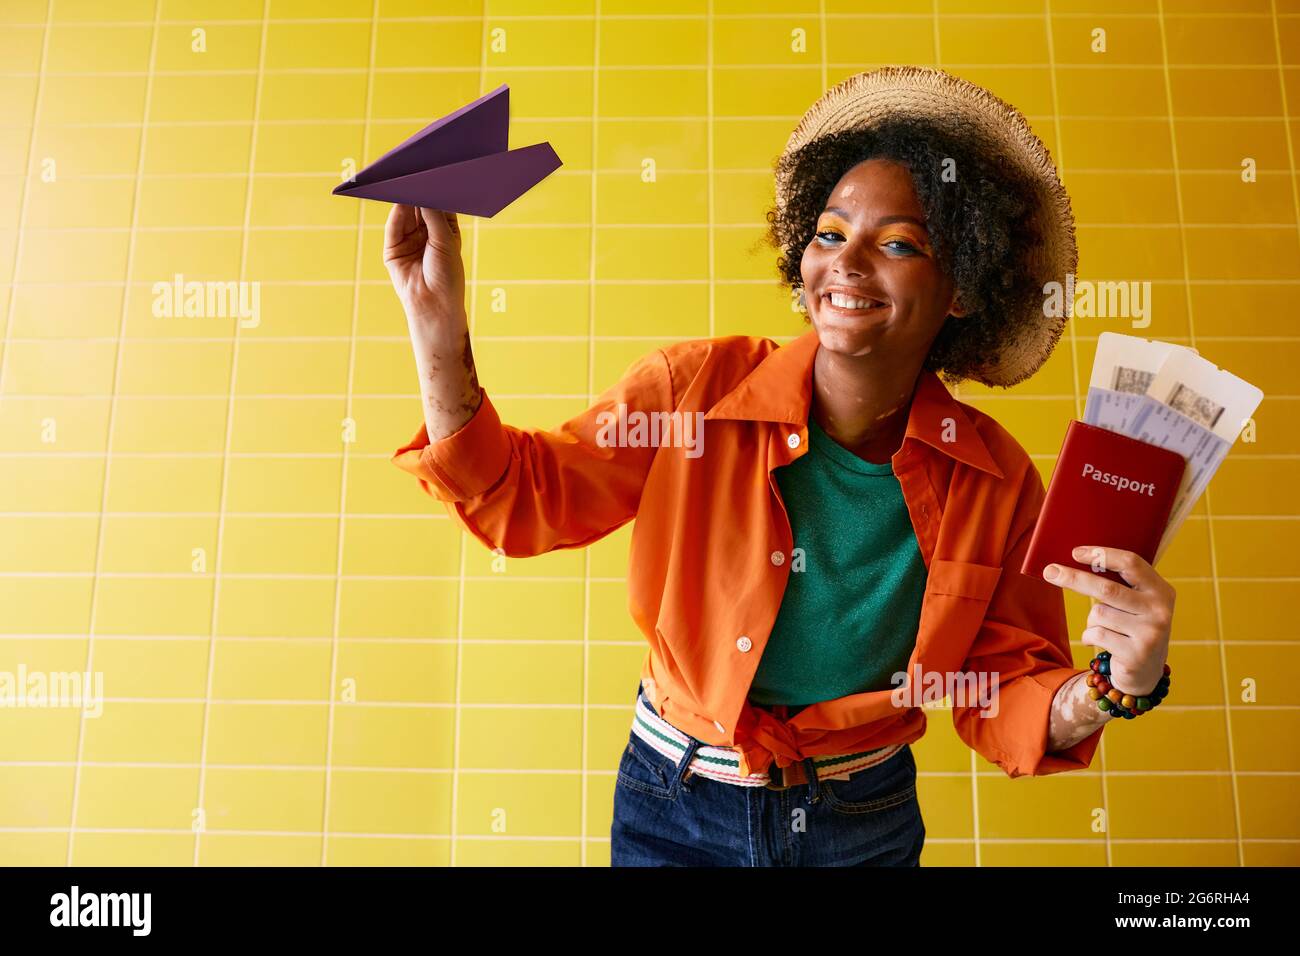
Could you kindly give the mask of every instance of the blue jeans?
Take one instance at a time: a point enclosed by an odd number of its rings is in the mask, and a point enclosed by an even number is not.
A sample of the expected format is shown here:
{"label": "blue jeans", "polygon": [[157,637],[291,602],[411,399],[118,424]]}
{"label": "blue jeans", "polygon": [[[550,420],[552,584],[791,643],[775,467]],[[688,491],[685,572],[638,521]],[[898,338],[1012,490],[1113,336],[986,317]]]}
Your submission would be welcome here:
{"label": "blue jeans", "polygon": [[684,774],[702,741],[688,735],[691,743],[677,764],[630,732],[618,769],[611,832],[611,866],[918,866],[926,832],[916,794],[916,766],[910,745],[880,764],[855,772],[849,780],[818,780],[811,759],[804,761],[810,781],[781,790],[736,785],[693,774],[684,781]]}

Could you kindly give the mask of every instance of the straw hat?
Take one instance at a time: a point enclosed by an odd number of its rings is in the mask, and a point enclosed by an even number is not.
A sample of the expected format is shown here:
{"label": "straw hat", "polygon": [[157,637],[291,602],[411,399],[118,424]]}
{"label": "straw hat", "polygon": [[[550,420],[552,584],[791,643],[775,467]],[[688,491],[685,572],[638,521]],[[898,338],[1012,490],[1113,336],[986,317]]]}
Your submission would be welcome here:
{"label": "straw hat", "polygon": [[[890,66],[854,75],[831,88],[809,109],[791,135],[778,166],[776,197],[778,208],[783,210],[790,185],[784,161],[799,148],[825,135],[843,130],[869,127],[886,118],[904,115],[934,119],[982,137],[1004,162],[1020,170],[1036,187],[1038,202],[1034,220],[1044,241],[1032,256],[1030,268],[1040,286],[1052,280],[1065,285],[1067,273],[1076,273],[1078,261],[1070,199],[1059,179],[1053,160],[1020,111],[980,86],[937,69],[914,66]],[[1063,316],[1046,315],[1040,303],[1032,305],[1034,316],[1022,341],[1007,350],[996,366],[987,366],[979,379],[990,385],[1012,385],[1029,377],[1045,362],[1057,342],[1073,309],[1067,295]]]}

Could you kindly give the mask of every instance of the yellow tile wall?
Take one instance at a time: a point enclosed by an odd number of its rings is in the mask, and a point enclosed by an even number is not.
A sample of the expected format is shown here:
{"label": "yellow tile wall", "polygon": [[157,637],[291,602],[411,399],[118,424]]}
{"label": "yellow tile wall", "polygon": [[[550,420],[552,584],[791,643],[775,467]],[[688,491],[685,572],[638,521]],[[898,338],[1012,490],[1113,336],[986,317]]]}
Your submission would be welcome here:
{"label": "yellow tile wall", "polygon": [[[1077,212],[1082,278],[1151,281],[1152,324],[1131,331],[1122,320],[1078,318],[1039,375],[1009,392],[964,386],[959,395],[1011,428],[1049,479],[1064,421],[1080,414],[1097,335],[1110,329],[1188,344],[1265,389],[1254,442],[1240,441],[1161,566],[1179,592],[1172,652],[1178,687],[1158,715],[1108,731],[1089,771],[1014,781],[967,750],[940,709],[917,747],[928,865],[1293,865],[1300,861],[1300,634],[1295,627],[1297,424],[1295,300],[1300,284],[1300,5],[1218,0],[909,0],[869,5],[853,0],[570,0],[461,0],[436,6],[409,0],[9,0],[0,11],[0,596],[0,669],[100,671],[108,699],[99,718],[68,709],[0,709],[0,859],[26,864],[606,865],[613,785],[645,642],[626,612],[627,527],[585,550],[497,562],[387,460],[421,426],[406,328],[379,255],[387,206],[330,196],[348,163],[366,163],[426,123],[505,82],[512,83],[512,146],[550,140],[565,166],[492,221],[461,217],[480,377],[511,424],[547,428],[578,412],[640,354],[671,340],[744,333],[787,339],[801,329],[759,240],[774,161],[803,109],[840,78],[890,61],[938,65],[989,87],[1022,108],[1057,160]],[[261,282],[260,319],[154,317],[152,284],[173,277]],[[1083,629],[1087,602],[1066,594],[1073,634]],[[505,30],[506,52],[483,49],[491,30]],[[1257,182],[1240,181],[1245,156],[1257,163]]]}

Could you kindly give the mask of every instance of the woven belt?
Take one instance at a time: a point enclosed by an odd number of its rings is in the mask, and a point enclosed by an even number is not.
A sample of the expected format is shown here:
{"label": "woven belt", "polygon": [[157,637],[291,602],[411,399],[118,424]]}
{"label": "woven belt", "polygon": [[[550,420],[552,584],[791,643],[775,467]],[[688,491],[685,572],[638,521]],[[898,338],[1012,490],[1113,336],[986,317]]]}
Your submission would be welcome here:
{"label": "woven belt", "polygon": [[[773,776],[766,772],[741,775],[739,771],[739,752],[734,748],[701,744],[696,750],[684,777],[695,775],[736,785],[782,790],[808,782],[805,764],[796,762],[782,769],[772,764]],[[686,751],[690,738],[658,714],[641,692],[637,699],[631,731],[649,746],[677,765]],[[819,755],[812,758],[819,779],[847,777],[851,773],[880,764],[902,750],[904,744],[893,744],[882,748],[845,755]]]}

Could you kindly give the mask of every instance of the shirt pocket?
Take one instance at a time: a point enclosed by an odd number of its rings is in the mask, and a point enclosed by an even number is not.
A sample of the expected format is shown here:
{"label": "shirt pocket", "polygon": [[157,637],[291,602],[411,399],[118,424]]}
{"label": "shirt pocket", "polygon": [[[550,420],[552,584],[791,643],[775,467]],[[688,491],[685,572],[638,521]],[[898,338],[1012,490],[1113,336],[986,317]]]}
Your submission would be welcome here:
{"label": "shirt pocket", "polygon": [[1004,569],[1001,565],[933,558],[928,574],[920,621],[922,638],[934,659],[930,664],[939,670],[955,670],[960,666],[979,631]]}

